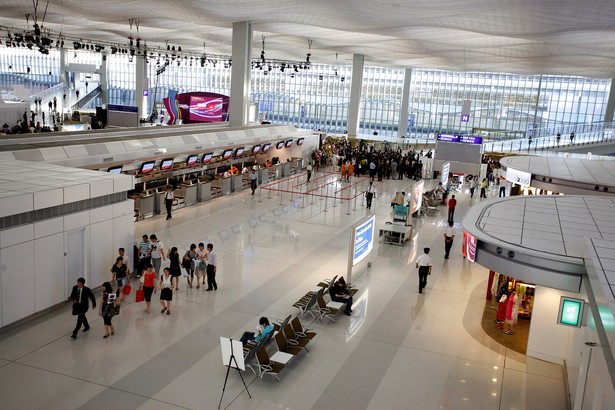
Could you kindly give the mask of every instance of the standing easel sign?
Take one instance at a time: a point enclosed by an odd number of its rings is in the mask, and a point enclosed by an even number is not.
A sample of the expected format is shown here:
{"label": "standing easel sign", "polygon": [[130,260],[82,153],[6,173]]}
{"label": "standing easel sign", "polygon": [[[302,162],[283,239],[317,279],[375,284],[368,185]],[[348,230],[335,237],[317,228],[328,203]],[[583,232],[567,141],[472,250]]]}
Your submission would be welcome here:
{"label": "standing easel sign", "polygon": [[251,397],[246,384],[243,378],[241,371],[245,371],[245,363],[243,353],[243,345],[240,340],[235,340],[223,337],[220,337],[220,342],[222,355],[223,365],[227,366],[226,376],[225,379],[218,409],[220,409],[228,379],[229,373],[231,368],[235,368],[239,374],[245,389],[248,393],[249,397]]}

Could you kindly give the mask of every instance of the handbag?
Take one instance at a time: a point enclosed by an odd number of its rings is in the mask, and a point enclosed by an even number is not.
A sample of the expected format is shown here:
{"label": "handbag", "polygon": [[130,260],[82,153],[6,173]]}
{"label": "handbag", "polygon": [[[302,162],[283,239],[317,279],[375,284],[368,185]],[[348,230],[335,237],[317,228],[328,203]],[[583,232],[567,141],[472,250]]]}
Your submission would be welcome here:
{"label": "handbag", "polygon": [[80,311],[80,307],[78,303],[73,303],[72,308],[72,315],[75,316],[79,315]]}
{"label": "handbag", "polygon": [[128,295],[131,293],[131,285],[128,283],[123,289],[123,294],[127,296]]}
{"label": "handbag", "polygon": [[198,265],[198,269],[201,271],[205,271],[206,269],[206,262],[204,260],[200,260],[199,264]]}
{"label": "handbag", "polygon": [[138,289],[135,294],[135,301],[136,303],[141,302],[145,300],[144,296],[144,292],[143,289]]}
{"label": "handbag", "polygon": [[116,303],[115,302],[111,308],[111,315],[114,316],[119,315],[120,311],[120,305]]}
{"label": "handbag", "polygon": [[181,270],[181,275],[185,278],[189,277],[189,275],[186,269],[182,265]]}

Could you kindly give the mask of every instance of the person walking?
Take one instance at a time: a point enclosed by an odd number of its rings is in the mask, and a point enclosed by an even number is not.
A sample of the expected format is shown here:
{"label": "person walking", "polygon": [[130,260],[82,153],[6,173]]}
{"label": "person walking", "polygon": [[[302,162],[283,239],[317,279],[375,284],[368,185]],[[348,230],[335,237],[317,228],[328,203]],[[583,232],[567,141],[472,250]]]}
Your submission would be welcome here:
{"label": "person walking", "polygon": [[506,180],[504,177],[500,177],[500,181],[499,186],[500,184],[499,191],[499,197],[505,197],[506,195]]}
{"label": "person walking", "polygon": [[183,257],[182,261],[182,265],[186,271],[188,276],[187,277],[187,281],[190,288],[194,287],[193,286],[193,282],[196,268],[195,260],[197,259],[197,247],[194,243],[190,245],[190,249],[186,251]]}
{"label": "person walking", "polygon": [[77,315],[77,322],[71,336],[72,339],[76,339],[78,331],[79,331],[83,325],[83,332],[87,332],[90,328],[86,315],[89,308],[89,303],[88,299],[91,300],[93,310],[96,306],[96,300],[90,288],[85,286],[85,278],[81,277],[77,279],[77,283],[73,288],[71,294],[71,299],[73,303],[73,315]]}
{"label": "person walking", "polygon": [[431,274],[432,266],[432,262],[431,257],[428,256],[429,252],[430,252],[430,248],[426,247],[424,250],[424,254],[420,255],[416,260],[416,268],[418,269],[419,281],[419,293],[422,293],[423,289],[427,286],[427,276]]}
{"label": "person walking", "polygon": [[171,276],[175,279],[174,284],[175,282],[175,289],[178,290],[179,277],[181,276],[180,259],[179,253],[177,247],[172,247],[168,253],[168,257],[170,261],[170,265],[168,269],[169,269]]}
{"label": "person walking", "polygon": [[307,172],[307,183],[309,183],[312,175],[312,171],[313,167],[312,166],[309,162],[306,168]]}
{"label": "person walking", "polygon": [[124,296],[123,292],[123,288],[129,283],[128,279],[127,268],[123,263],[123,259],[120,255],[116,260],[115,264],[111,268],[112,278],[112,282],[117,283],[118,290],[120,297],[120,302],[123,300]]}
{"label": "person walking", "polygon": [[470,190],[471,198],[473,198],[474,192],[478,185],[478,176],[474,175],[476,176],[473,176],[470,182]]}
{"label": "person walking", "polygon": [[445,259],[449,259],[449,257],[450,251],[453,245],[454,233],[453,229],[452,228],[454,224],[452,220],[448,222],[448,227],[446,228],[444,232],[445,244]]}
{"label": "person walking", "polygon": [[103,291],[99,311],[99,315],[102,316],[105,330],[105,334],[102,338],[107,338],[111,335],[114,335],[115,330],[112,324],[112,320],[114,309],[117,303],[116,298],[116,294],[114,293],[110,282],[104,282],[102,286],[103,286]]}
{"label": "person walking", "polygon": [[455,207],[456,209],[457,200],[455,199],[455,195],[452,195],[448,202],[447,207],[448,205],[448,221],[449,223],[453,223],[454,219]]}
{"label": "person walking", "polygon": [[169,268],[164,268],[164,271],[160,278],[159,288],[161,289],[160,296],[160,302],[163,308],[162,307],[161,313],[169,315],[173,297],[173,293],[172,290],[175,285],[176,287],[176,278],[173,277]]}
{"label": "person walking", "polygon": [[480,188],[480,198],[486,198],[487,179],[485,177],[481,182],[479,186]]}
{"label": "person walking", "polygon": [[157,276],[161,274],[161,269],[162,259],[166,260],[163,244],[162,242],[158,240],[156,234],[150,234],[150,252],[151,262],[153,266],[154,272]]}
{"label": "person walking", "polygon": [[144,234],[142,237],[142,241],[138,244],[138,255],[139,263],[137,277],[140,277],[145,270],[148,263],[151,263],[151,244],[148,235]]}
{"label": "person walking", "polygon": [[171,184],[166,186],[165,199],[165,205],[167,213],[167,217],[166,218],[167,220],[172,219],[172,215],[171,212],[173,203],[174,195]]}
{"label": "person walking", "polygon": [[146,308],[145,312],[149,314],[151,306],[151,298],[153,293],[156,293],[156,274],[153,270],[153,265],[150,263],[148,263],[144,272],[141,278],[140,285],[139,289],[143,289],[144,297],[146,304]]}
{"label": "person walking", "polygon": [[250,181],[250,185],[252,192],[251,196],[252,194],[253,196],[257,188],[258,178],[257,169],[258,169],[256,165],[254,165],[249,175]]}
{"label": "person walking", "polygon": [[196,264],[197,284],[196,288],[199,289],[202,281],[202,284],[205,285],[206,272],[207,268],[207,251],[205,250],[205,246],[202,242],[198,244],[198,248],[197,255],[198,263]]}
{"label": "person walking", "polygon": [[375,195],[375,190],[373,186],[373,181],[370,181],[365,195],[366,201],[366,207],[367,209],[371,209],[372,201]]}
{"label": "person walking", "polygon": [[215,279],[217,271],[217,255],[213,251],[213,244],[209,243],[207,245],[207,266],[206,270],[207,282],[208,286],[206,291],[217,290],[217,283]]}

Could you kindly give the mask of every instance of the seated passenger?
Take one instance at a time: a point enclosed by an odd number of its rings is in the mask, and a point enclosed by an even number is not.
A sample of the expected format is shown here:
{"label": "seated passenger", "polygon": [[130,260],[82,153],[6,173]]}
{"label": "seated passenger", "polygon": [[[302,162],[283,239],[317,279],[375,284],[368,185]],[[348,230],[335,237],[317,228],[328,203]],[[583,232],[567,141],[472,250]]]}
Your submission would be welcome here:
{"label": "seated passenger", "polygon": [[250,332],[248,331],[244,332],[240,340],[244,345],[249,341],[259,342],[271,332],[273,331],[274,327],[269,323],[268,318],[262,316],[259,320],[259,324],[256,328],[256,332]]}
{"label": "seated passenger", "polygon": [[271,161],[268,159],[267,158],[265,166],[268,168],[272,166]]}
{"label": "seated passenger", "polygon": [[352,308],[353,299],[351,295],[343,278],[343,277],[337,280],[331,289],[331,297],[333,301],[346,303],[346,308],[343,312],[350,317],[352,311],[351,306]]}
{"label": "seated passenger", "polygon": [[232,165],[229,171],[231,175],[238,175],[239,173],[238,168],[234,165]]}

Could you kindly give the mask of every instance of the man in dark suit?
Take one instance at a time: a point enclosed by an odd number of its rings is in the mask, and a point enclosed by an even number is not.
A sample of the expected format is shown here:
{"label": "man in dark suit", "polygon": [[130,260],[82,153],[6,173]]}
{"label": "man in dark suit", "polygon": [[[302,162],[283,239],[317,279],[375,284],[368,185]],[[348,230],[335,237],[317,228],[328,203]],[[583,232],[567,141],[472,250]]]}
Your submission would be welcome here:
{"label": "man in dark suit", "polygon": [[86,315],[89,308],[89,304],[88,297],[92,302],[92,308],[96,308],[96,300],[90,288],[84,286],[85,284],[85,279],[81,276],[77,281],[77,285],[74,286],[71,293],[71,299],[73,302],[73,315],[77,315],[77,324],[70,338],[76,339],[78,332],[83,325],[84,327],[83,332],[87,332],[90,327]]}

